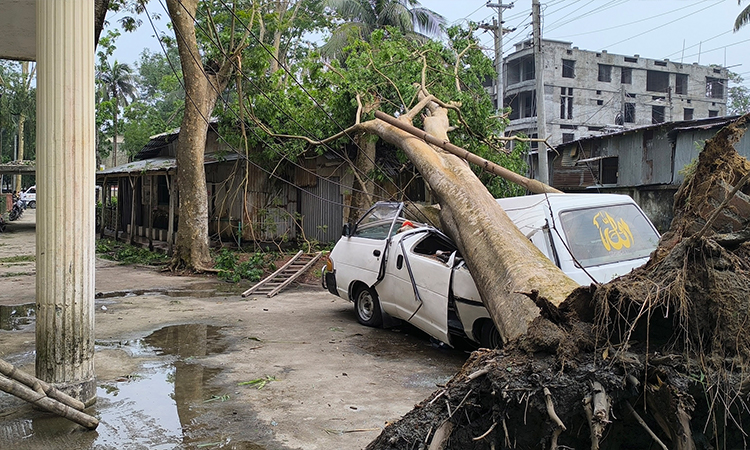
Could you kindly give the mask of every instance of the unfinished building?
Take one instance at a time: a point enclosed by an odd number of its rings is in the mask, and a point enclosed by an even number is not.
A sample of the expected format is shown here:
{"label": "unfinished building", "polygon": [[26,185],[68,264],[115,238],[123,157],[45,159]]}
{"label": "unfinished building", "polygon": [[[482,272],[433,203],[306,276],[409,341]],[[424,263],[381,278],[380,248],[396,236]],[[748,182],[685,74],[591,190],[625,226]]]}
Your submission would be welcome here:
{"label": "unfinished building", "polygon": [[[728,73],[727,68],[644,58],[637,55],[627,56],[577,49],[570,42],[543,40],[545,134],[554,145],[590,136],[620,131],[663,122],[690,120],[726,115]],[[504,59],[504,107],[511,107],[509,134],[523,133],[531,137],[537,137],[536,89],[537,83],[532,41],[526,41],[515,45],[515,51]]]}

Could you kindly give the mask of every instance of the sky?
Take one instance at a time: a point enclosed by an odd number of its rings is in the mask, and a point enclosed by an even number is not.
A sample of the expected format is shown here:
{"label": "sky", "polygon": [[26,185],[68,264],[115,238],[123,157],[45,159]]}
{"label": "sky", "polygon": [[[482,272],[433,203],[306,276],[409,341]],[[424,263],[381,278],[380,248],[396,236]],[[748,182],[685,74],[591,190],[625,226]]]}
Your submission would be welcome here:
{"label": "sky", "polygon": [[[744,84],[750,86],[750,24],[737,32],[732,31],[734,20],[739,13],[750,1],[744,1],[741,6],[733,0],[542,0],[543,38],[570,42],[581,49],[595,51],[606,50],[610,53],[657,59],[667,59],[677,62],[723,65],[747,80]],[[421,5],[443,15],[449,25],[471,21],[490,24],[498,11],[487,6],[487,0],[422,0]],[[503,0],[503,5],[513,4],[512,8],[505,9],[503,13],[504,27],[516,30],[505,34],[503,49],[505,55],[512,53],[514,44],[531,38],[531,0]],[[136,63],[143,48],[161,51],[150,23],[146,19],[136,33],[124,33],[117,43],[118,49],[115,56],[120,62]],[[162,19],[155,24],[160,30],[166,30],[166,14],[159,0],[149,2],[149,12],[162,14]],[[491,32],[478,31],[478,35],[488,54],[494,57],[494,39]],[[117,16],[108,16],[110,23],[116,23]]]}

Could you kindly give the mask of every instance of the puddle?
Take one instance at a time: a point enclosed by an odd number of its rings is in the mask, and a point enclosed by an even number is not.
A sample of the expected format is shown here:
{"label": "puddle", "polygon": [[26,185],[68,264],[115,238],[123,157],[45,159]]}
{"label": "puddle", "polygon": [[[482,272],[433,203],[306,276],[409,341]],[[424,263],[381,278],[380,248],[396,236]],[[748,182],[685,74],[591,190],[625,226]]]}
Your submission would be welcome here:
{"label": "puddle", "polygon": [[27,303],[29,304],[9,306],[0,305],[0,330],[21,330],[26,326],[34,322],[35,318],[35,303]]}
{"label": "puddle", "polygon": [[[137,373],[97,386],[97,403],[86,412],[99,418],[100,424],[96,431],[87,431],[64,419],[35,411],[17,398],[0,398],[0,436],[1,448],[31,449],[66,448],[79,450],[88,449],[129,449],[160,450],[190,448],[263,450],[267,447],[247,440],[234,440],[228,437],[238,435],[231,432],[221,402],[230,400],[234,392],[224,392],[210,382],[220,373],[221,369],[204,367],[200,362],[200,358],[226,351],[228,345],[223,338],[220,328],[203,324],[187,324],[165,327],[142,339],[114,344],[97,343],[98,347],[116,347],[129,352],[131,356],[148,358]],[[253,421],[238,424],[243,428],[252,427],[257,429],[263,426]],[[2,408],[12,402],[11,408]]]}

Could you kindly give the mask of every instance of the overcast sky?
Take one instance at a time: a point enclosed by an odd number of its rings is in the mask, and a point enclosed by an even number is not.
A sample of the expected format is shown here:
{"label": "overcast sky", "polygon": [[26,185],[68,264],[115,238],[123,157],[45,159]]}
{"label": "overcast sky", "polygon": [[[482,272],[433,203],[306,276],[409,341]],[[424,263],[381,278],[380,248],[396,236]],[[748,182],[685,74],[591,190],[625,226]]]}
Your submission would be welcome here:
{"label": "overcast sky", "polygon": [[[748,80],[745,84],[750,86],[750,24],[735,34],[732,30],[735,17],[750,1],[738,6],[737,0],[542,0],[543,20],[543,38],[568,41],[581,49],[597,51],[606,50],[611,53],[658,59],[666,58],[676,62],[725,65]],[[487,0],[422,0],[420,4],[443,15],[451,25],[469,21],[490,23],[497,15],[496,9],[486,7]],[[531,37],[531,0],[503,1],[505,5],[513,3],[514,7],[503,10],[504,27],[515,30],[505,35],[503,48],[505,55],[513,50],[513,44]],[[122,62],[135,62],[143,48],[160,51],[150,24],[146,19],[140,30],[132,35],[125,33],[118,43],[117,59]],[[495,50],[491,32],[481,32],[480,37],[490,55]],[[159,0],[149,2],[149,10],[166,16]],[[109,23],[116,23],[117,17],[108,17]],[[157,27],[165,29],[163,20]],[[494,5],[501,2],[493,0]]]}

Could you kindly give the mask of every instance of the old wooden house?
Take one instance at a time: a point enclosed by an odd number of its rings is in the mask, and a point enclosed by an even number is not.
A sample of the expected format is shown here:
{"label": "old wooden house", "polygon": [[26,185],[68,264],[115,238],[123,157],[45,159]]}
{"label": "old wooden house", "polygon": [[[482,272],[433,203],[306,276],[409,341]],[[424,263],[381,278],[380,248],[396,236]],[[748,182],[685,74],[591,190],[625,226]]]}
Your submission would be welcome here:
{"label": "old wooden house", "polygon": [[[213,241],[233,242],[239,245],[254,243],[281,246],[288,242],[332,243],[339,238],[352,201],[353,182],[352,158],[331,150],[321,155],[313,153],[294,162],[284,161],[271,170],[258,165],[223,141],[214,127],[210,127],[207,136],[205,163],[209,216],[209,234]],[[125,236],[173,243],[179,215],[175,150],[179,131],[153,136],[132,162],[97,172],[97,183],[103,187],[103,195],[101,232],[105,235]],[[388,150],[378,149],[377,167],[390,181],[385,183],[383,192],[391,199],[406,196],[397,185],[407,186],[410,199],[424,199],[427,192],[421,179],[408,167],[398,162]]]}

